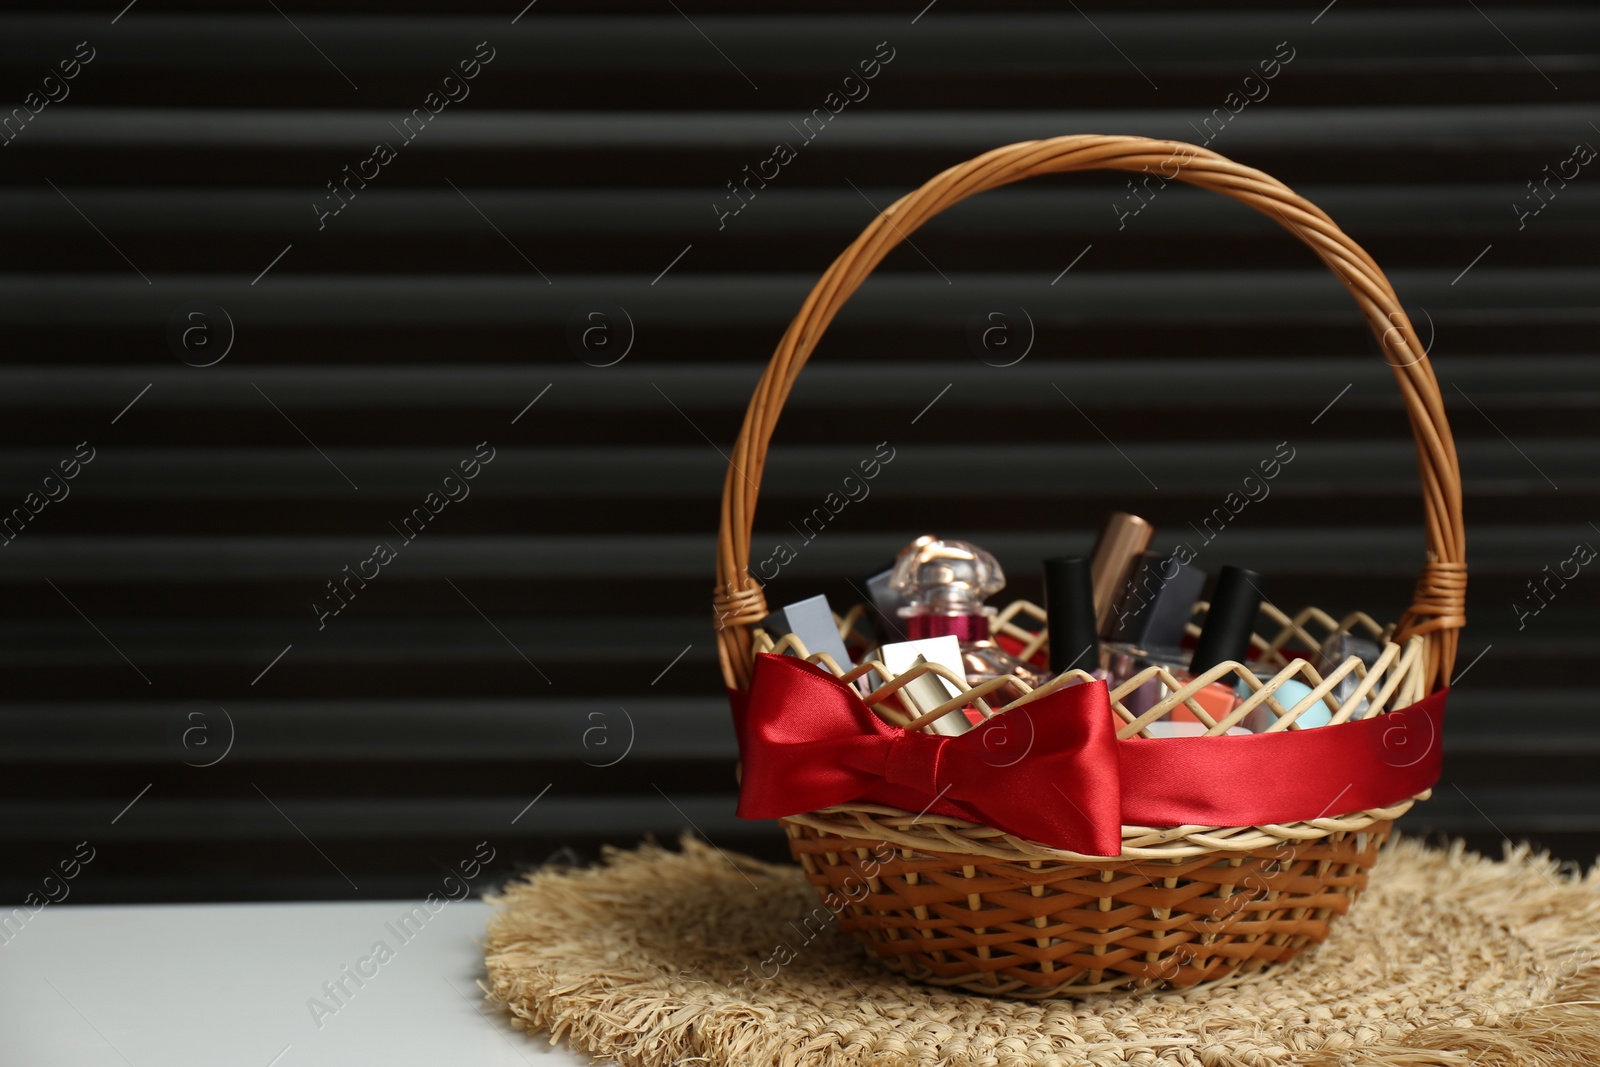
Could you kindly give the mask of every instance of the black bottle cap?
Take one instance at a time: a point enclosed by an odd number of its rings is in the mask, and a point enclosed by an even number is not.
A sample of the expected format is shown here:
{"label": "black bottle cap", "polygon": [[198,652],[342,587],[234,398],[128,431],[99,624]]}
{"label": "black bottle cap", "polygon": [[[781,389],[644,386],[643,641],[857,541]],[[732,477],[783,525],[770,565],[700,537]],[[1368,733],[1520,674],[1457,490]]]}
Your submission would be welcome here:
{"label": "black bottle cap", "polygon": [[1088,559],[1073,557],[1055,557],[1044,560],[1046,605],[1049,634],[1049,666],[1052,671],[1059,672],[1074,668],[1090,672],[1099,666],[1097,622],[1090,565]]}
{"label": "black bottle cap", "polygon": [[1219,572],[1205,622],[1190,662],[1190,669],[1193,674],[1199,674],[1225,661],[1244,663],[1248,655],[1262,597],[1259,588],[1263,581],[1262,576],[1244,568],[1224,565]]}

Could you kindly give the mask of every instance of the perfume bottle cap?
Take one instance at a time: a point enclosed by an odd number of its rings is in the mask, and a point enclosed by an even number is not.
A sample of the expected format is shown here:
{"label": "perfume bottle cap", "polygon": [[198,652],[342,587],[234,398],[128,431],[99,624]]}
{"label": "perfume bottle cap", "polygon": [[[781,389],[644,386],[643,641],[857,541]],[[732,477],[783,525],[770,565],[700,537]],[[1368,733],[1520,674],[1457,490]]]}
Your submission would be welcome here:
{"label": "perfume bottle cap", "polygon": [[1088,560],[1078,557],[1055,557],[1044,560],[1046,610],[1050,641],[1050,669],[1057,673],[1073,668],[1090,671],[1099,666],[1097,622],[1094,604],[1091,571]]}
{"label": "perfume bottle cap", "polygon": [[1006,580],[998,561],[987,551],[969,542],[925,536],[903,549],[897,559],[890,584],[907,602],[898,612],[903,616],[926,614],[986,614],[983,601],[1005,587]]}
{"label": "perfume bottle cap", "polygon": [[1190,661],[1191,673],[1199,674],[1225,661],[1244,663],[1247,657],[1262,597],[1259,588],[1264,579],[1257,573],[1243,568],[1224,566],[1219,572],[1206,620]]}

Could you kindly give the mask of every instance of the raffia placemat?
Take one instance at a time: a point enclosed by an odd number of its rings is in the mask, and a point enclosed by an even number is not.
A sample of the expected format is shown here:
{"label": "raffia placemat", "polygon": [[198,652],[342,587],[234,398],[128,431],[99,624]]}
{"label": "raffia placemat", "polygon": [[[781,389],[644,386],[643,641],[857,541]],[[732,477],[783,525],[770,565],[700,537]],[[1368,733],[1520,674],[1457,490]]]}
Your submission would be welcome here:
{"label": "raffia placemat", "polygon": [[508,1006],[518,1025],[623,1065],[888,1065],[909,1064],[1188,1067],[1277,1067],[1281,1065],[1385,1065],[1389,1067],[1563,1067],[1600,1065],[1600,869],[1581,879],[1521,850],[1496,863],[1456,848],[1447,852],[1404,841],[1385,851],[1367,892],[1322,945],[1280,969],[1167,995],[1078,1001],[1018,1001],[946,992],[904,981],[881,969],[832,923],[805,922],[819,901],[797,867],[766,864],[688,839],[674,852],[651,844],[634,851],[611,851],[600,868],[542,869],[503,889],[487,934],[486,959],[490,997]]}

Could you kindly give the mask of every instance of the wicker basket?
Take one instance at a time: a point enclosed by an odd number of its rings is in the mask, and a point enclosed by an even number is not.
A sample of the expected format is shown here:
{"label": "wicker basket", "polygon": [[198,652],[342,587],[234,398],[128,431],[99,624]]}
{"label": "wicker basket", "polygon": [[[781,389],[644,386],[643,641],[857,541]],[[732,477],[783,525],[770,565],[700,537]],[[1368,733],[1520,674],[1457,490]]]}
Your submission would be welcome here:
{"label": "wicker basket", "polygon": [[[825,900],[836,900],[848,880],[871,890],[839,911],[839,922],[890,967],[917,979],[970,991],[1041,997],[1185,986],[1285,960],[1322,937],[1361,889],[1394,820],[1425,794],[1383,809],[1343,812],[1281,826],[1123,826],[1120,858],[1098,858],[1055,849],[962,820],[865,804],[845,805],[782,819],[793,853]],[[825,272],[788,329],[752,398],[725,480],[718,548],[717,618],[721,666],[730,689],[748,690],[754,653],[774,648],[757,626],[769,609],[748,568],[754,510],[771,434],[794,381],[833,317],[889,250],[938,212],[976,193],[1038,175],[1100,169],[1146,171],[1224,193],[1283,223],[1321,258],[1352,293],[1396,375],[1417,444],[1428,550],[1411,608],[1383,635],[1393,646],[1362,686],[1375,711],[1401,706],[1443,686],[1455,657],[1466,582],[1458,461],[1437,383],[1404,310],[1378,266],[1327,215],[1274,179],[1194,145],[1132,137],[1072,136],[1005,146],[946,171],[884,210]],[[1344,626],[1315,611],[1278,621],[1280,635],[1263,650],[1285,669],[1264,685],[1240,665],[1224,664],[1177,691],[1140,717],[1116,706],[1129,737],[1181,700],[1217,735],[1263,703],[1279,718],[1272,729],[1293,729],[1303,705],[1284,709],[1272,696],[1282,678],[1326,682],[1280,652],[1292,640],[1308,651],[1318,644],[1307,623],[1332,631]],[[1200,686],[1231,670],[1259,690],[1240,711],[1216,723],[1188,698]],[[1016,604],[996,620],[999,631],[1038,648],[1048,637],[1015,625],[1015,614],[1035,607]],[[981,686],[958,697],[989,713]],[[1111,694],[1118,699],[1147,677],[1142,674]],[[1345,621],[1377,631],[1369,619]],[[905,680],[883,673],[888,688]]]}

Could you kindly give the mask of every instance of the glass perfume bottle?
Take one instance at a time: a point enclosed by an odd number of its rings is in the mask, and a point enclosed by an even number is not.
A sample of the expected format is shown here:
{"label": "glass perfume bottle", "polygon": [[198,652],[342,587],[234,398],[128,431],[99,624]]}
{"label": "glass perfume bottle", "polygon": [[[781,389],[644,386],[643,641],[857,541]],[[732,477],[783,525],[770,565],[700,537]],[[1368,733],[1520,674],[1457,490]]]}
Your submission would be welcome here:
{"label": "glass perfume bottle", "polygon": [[[1005,652],[993,638],[989,621],[996,611],[983,602],[1006,586],[1006,578],[996,558],[987,551],[971,543],[925,536],[902,550],[897,559],[890,584],[904,599],[905,605],[899,609],[909,640],[954,634],[959,641],[964,672],[969,684],[975,686],[998,677],[1015,677],[1037,688],[1049,675]],[[1022,695],[1022,689],[1004,685],[994,696],[1008,700]]]}

